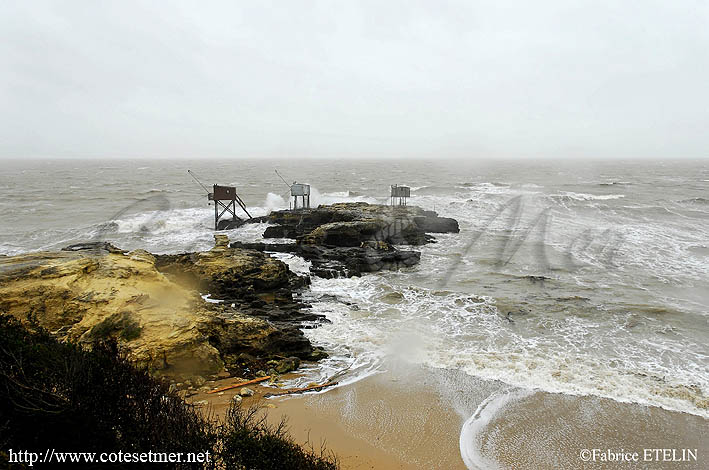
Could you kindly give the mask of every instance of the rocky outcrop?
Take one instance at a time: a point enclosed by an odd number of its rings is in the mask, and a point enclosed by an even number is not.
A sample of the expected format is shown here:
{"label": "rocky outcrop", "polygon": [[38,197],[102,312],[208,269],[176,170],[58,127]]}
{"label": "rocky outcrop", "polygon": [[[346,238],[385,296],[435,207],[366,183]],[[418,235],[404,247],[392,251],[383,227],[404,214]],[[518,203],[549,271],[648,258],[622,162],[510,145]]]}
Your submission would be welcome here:
{"label": "rocky outcrop", "polygon": [[439,217],[437,213],[433,211],[422,211],[417,215],[413,215],[413,221],[421,231],[428,233],[459,233],[459,226],[457,221],[453,218]]}
{"label": "rocky outcrop", "polygon": [[[323,353],[313,348],[300,329],[304,320],[315,324],[322,319],[312,313],[294,297],[294,288],[306,282],[292,273],[285,264],[259,251],[230,248],[226,237],[217,235],[217,246],[208,252],[158,257],[140,249],[127,253],[105,242],[74,245],[59,252],[43,252],[0,258],[0,313],[12,315],[30,324],[38,324],[61,338],[90,346],[94,341],[110,338],[117,340],[130,358],[160,374],[175,376],[209,375],[222,371],[225,366],[253,373],[260,362],[292,356],[304,359],[321,357]],[[209,304],[200,297],[200,291],[221,301]]]}
{"label": "rocky outcrop", "polygon": [[249,244],[235,243],[231,246],[266,251],[278,251],[294,253],[311,262],[311,274],[323,277],[355,276],[384,269],[397,269],[414,265],[420,260],[420,253],[412,250],[401,250],[393,245],[421,245],[435,240],[428,233],[460,232],[456,219],[439,217],[437,213],[412,206],[386,206],[360,203],[339,203],[312,209],[271,212],[267,221],[272,224],[264,232],[264,238],[294,238],[296,243],[274,244],[253,243]]}
{"label": "rocky outcrop", "polygon": [[395,245],[421,245],[433,240],[427,233],[460,232],[456,219],[440,217],[433,211],[427,211],[415,206],[388,206],[358,202],[356,203],[340,203],[323,206],[313,209],[305,209],[290,211],[274,211],[268,217],[268,222],[275,225],[267,228],[264,234],[264,238],[292,238],[307,244],[314,244],[336,246],[358,246],[365,241],[380,241]]}
{"label": "rocky outcrop", "polygon": [[367,242],[358,247],[335,247],[309,244],[287,243],[249,243],[233,242],[232,247],[253,250],[291,253],[301,257],[311,262],[310,273],[324,278],[350,277],[383,270],[393,270],[412,266],[418,263],[420,259],[420,253],[412,250],[399,250],[384,242]]}

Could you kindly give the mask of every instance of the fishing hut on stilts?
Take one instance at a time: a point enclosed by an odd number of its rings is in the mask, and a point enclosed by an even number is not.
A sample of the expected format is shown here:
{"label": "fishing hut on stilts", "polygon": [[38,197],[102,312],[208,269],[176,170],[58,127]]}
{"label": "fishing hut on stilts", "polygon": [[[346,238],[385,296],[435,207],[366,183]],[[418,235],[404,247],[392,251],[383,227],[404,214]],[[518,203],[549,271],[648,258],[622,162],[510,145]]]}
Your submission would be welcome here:
{"label": "fishing hut on stilts", "polygon": [[279,177],[289,188],[292,199],[292,204],[289,202],[289,207],[296,211],[299,207],[299,200],[301,209],[310,209],[310,185],[301,183],[293,182],[292,184],[288,184],[284,178],[280,174],[277,169],[275,172]]}
{"label": "fishing hut on stilts", "polygon": [[[232,186],[213,185],[213,190],[210,192],[206,186],[202,184],[190,170],[187,171],[207,193],[208,200],[214,202],[214,230],[223,230],[239,226],[245,221],[237,215],[237,204],[250,219],[253,218],[248,211],[246,205],[236,192],[236,188]],[[232,215],[232,219],[227,219],[228,215]]]}
{"label": "fishing hut on stilts", "polygon": [[396,205],[403,206],[407,206],[407,200],[410,196],[410,187],[396,184],[391,185],[391,191],[390,198],[392,207]]}

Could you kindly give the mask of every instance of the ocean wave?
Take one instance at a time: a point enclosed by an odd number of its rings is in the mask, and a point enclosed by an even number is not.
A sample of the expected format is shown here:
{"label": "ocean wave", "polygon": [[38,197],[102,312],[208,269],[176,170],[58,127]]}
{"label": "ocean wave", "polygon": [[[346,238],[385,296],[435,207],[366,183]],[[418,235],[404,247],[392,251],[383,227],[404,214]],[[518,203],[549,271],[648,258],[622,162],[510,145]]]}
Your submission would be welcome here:
{"label": "ocean wave", "polygon": [[705,205],[709,204],[709,199],[701,197],[695,197],[693,198],[679,200],[678,203],[687,204],[701,205]]}
{"label": "ocean wave", "polygon": [[388,197],[388,193],[377,196],[378,195],[369,195],[365,196],[359,195],[355,195],[350,191],[330,192],[322,193],[315,187],[311,185],[311,192],[310,199],[311,207],[316,207],[319,205],[327,205],[340,202],[365,202],[373,204],[385,201]]}
{"label": "ocean wave", "polygon": [[523,389],[504,389],[491,395],[481,403],[473,415],[465,421],[460,431],[459,442],[460,454],[467,468],[471,470],[484,469],[494,470],[501,467],[496,462],[484,456],[482,450],[481,434],[484,430],[505,406],[512,402],[529,396],[533,392]]}
{"label": "ocean wave", "polygon": [[344,191],[339,191],[322,193],[322,197],[341,198],[354,198],[364,196],[362,193],[355,191],[349,190]]}
{"label": "ocean wave", "polygon": [[[635,336],[643,329],[628,328],[626,318],[639,315],[637,311],[606,316],[564,313],[563,321],[549,312],[543,314],[529,313],[515,317],[514,324],[497,308],[495,299],[452,291],[441,291],[412,286],[402,277],[399,285],[395,276],[368,275],[362,278],[324,280],[317,278],[313,280],[309,301],[317,312],[326,316],[332,322],[305,333],[313,343],[332,350],[341,358],[374,361],[362,369],[371,372],[388,357],[436,368],[457,369],[477,378],[502,382],[514,387],[573,395],[591,395],[664,408],[709,417],[709,403],[706,396],[709,380],[703,370],[702,349],[687,338],[673,335],[648,343]],[[664,310],[656,307],[652,312],[643,310],[647,322],[662,322],[663,315],[653,314]],[[679,344],[693,352],[682,352],[682,362],[675,359]],[[575,351],[573,362],[568,360],[568,350]],[[595,308],[585,303],[579,312]],[[566,310],[575,311],[574,305],[567,305]],[[359,380],[350,373],[349,380]]]}
{"label": "ocean wave", "polygon": [[601,186],[605,186],[624,185],[630,185],[634,184],[632,182],[622,181],[614,181],[610,182],[602,182],[597,185]]}
{"label": "ocean wave", "polygon": [[413,194],[420,195],[435,195],[450,194],[454,188],[451,186],[447,186],[427,185],[429,186],[412,187],[411,190]]}
{"label": "ocean wave", "polygon": [[465,187],[479,187],[477,186],[483,187],[487,186],[488,187],[509,187],[511,183],[503,182],[499,182],[494,181],[490,182],[466,182],[456,183],[460,186]]}
{"label": "ocean wave", "polygon": [[618,194],[598,195],[583,193],[578,193],[574,192],[564,191],[559,194],[553,195],[548,196],[552,198],[568,199],[580,201],[603,200],[612,200],[624,198],[626,196],[623,194]]}

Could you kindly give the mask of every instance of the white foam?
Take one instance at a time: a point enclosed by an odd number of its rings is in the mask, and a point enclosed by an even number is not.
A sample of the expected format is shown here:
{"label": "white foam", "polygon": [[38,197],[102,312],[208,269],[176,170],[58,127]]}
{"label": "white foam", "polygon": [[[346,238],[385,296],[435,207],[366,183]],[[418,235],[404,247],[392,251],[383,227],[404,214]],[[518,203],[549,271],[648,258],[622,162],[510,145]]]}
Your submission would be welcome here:
{"label": "white foam", "polygon": [[611,200],[623,198],[626,196],[623,194],[618,194],[598,195],[582,193],[570,192],[564,191],[560,193],[560,196],[569,198],[581,201],[598,200]]}
{"label": "white foam", "polygon": [[502,409],[511,402],[529,396],[532,392],[522,389],[506,389],[492,394],[481,403],[473,415],[464,422],[461,429],[459,439],[459,445],[461,456],[466,466],[470,470],[494,470],[500,468],[497,462],[483,455],[481,447],[481,433],[485,428],[498,413]]}
{"label": "white foam", "polygon": [[222,303],[225,301],[217,299],[213,299],[211,298],[211,294],[201,294],[200,292],[200,297],[201,295],[202,299],[209,303]]}
{"label": "white foam", "polygon": [[[314,279],[312,290],[314,311],[325,315],[332,323],[305,332],[314,343],[335,352],[336,359],[327,366],[333,369],[344,368],[354,359],[365,367],[347,373],[355,381],[357,372],[372,373],[387,356],[436,368],[456,369],[486,380],[497,380],[517,387],[576,395],[595,395],[623,402],[634,402],[709,417],[709,411],[701,405],[709,387],[709,378],[703,365],[707,359],[703,346],[684,336],[663,338],[663,341],[649,341],[625,326],[630,317],[599,313],[594,316],[569,316],[561,318],[544,313],[540,316],[518,317],[512,325],[496,307],[494,299],[450,291],[438,291],[409,285],[405,274],[386,273],[348,279]],[[336,298],[317,298],[332,293]]]}
{"label": "white foam", "polygon": [[288,208],[288,205],[286,201],[283,196],[269,192],[267,195],[265,203],[265,207],[268,211],[284,209]]}
{"label": "white foam", "polygon": [[271,256],[279,260],[284,262],[288,265],[290,270],[295,273],[301,275],[309,275],[310,271],[311,263],[307,261],[302,258],[289,253],[273,252],[268,252]]}
{"label": "white foam", "polygon": [[310,199],[311,207],[316,207],[319,205],[327,205],[340,202],[366,202],[374,204],[384,200],[385,198],[378,198],[371,196],[352,196],[350,191],[320,193],[317,187],[311,186],[311,192]]}

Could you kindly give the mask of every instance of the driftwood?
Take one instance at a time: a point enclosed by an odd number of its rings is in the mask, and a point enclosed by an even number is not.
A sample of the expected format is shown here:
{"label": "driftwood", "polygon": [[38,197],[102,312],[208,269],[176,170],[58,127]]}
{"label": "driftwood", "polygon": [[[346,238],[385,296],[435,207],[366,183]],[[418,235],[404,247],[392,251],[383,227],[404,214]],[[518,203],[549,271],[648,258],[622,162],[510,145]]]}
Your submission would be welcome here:
{"label": "driftwood", "polygon": [[248,381],[236,384],[234,384],[224,387],[207,392],[207,394],[211,394],[224,391],[243,386],[261,382],[270,379],[271,376],[262,377]]}
{"label": "driftwood", "polygon": [[302,393],[310,391],[320,390],[321,389],[336,385],[339,383],[335,381],[336,382],[328,382],[323,384],[310,386],[302,388],[296,388],[274,393],[268,393],[264,395],[264,398]]}

